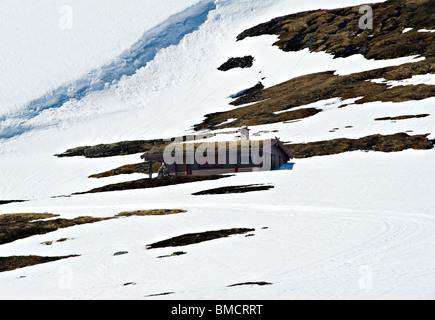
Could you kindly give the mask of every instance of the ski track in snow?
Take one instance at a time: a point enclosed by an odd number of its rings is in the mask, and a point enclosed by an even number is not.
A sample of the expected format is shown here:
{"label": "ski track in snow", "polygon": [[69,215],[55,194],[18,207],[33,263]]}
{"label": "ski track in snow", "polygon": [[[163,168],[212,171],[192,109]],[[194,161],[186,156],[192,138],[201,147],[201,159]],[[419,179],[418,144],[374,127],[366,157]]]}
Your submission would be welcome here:
{"label": "ski track in snow", "polygon": [[32,126],[27,123],[27,120],[34,118],[46,109],[57,108],[61,107],[64,103],[72,99],[79,100],[91,92],[100,91],[105,89],[114,84],[124,76],[131,76],[153,59],[159,51],[172,45],[177,45],[188,34],[198,30],[199,26],[205,22],[210,11],[216,9],[216,5],[214,0],[205,0],[179,13],[174,15],[164,22],[145,33],[140,40],[113,62],[101,68],[94,70],[87,74],[82,78],[73,83],[64,85],[50,93],[30,102],[23,112],[21,111],[15,114],[10,114],[0,117],[0,139],[7,139],[21,134],[32,129]]}
{"label": "ski track in snow", "polygon": [[[365,213],[349,212],[349,214],[328,214],[328,219],[345,219],[355,221],[363,225],[368,222],[382,226],[381,232],[374,232],[363,242],[348,249],[336,252],[324,258],[298,268],[288,270],[284,273],[277,275],[277,279],[286,275],[292,279],[292,284],[293,288],[303,289],[310,281],[320,281],[331,278],[334,273],[341,276],[346,275],[346,270],[351,266],[358,268],[364,266],[375,268],[387,257],[405,250],[411,250],[414,245],[434,238],[432,231],[435,226],[435,220],[431,217],[413,217],[413,215],[406,216],[383,213]],[[336,292],[327,298],[336,299],[345,299],[349,294],[344,286],[340,292]],[[346,276],[345,280],[356,288],[355,278],[354,274],[351,276]],[[309,215],[314,221],[318,220],[319,216],[313,215]],[[320,293],[319,298],[323,297]]]}

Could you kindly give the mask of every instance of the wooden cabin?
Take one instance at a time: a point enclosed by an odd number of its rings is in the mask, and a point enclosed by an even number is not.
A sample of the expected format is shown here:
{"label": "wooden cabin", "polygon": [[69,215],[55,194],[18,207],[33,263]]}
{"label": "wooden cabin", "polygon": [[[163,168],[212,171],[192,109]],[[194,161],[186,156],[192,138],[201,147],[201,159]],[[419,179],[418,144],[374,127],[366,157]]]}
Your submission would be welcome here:
{"label": "wooden cabin", "polygon": [[[150,163],[150,169],[155,162],[165,163],[170,175],[209,175],[259,171],[268,171],[276,169],[286,163],[294,157],[277,137],[273,140],[264,140],[255,141],[251,140],[204,143],[198,144],[197,143],[175,144],[166,153],[146,153],[141,156],[142,160]],[[151,178],[153,173],[149,172]]]}

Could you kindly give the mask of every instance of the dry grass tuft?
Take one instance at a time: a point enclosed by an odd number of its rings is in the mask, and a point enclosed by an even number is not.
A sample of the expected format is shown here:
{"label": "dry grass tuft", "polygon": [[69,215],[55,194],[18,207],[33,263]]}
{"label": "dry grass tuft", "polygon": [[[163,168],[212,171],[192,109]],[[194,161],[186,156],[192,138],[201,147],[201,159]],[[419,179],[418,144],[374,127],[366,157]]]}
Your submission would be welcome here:
{"label": "dry grass tuft", "polygon": [[[149,164],[144,162],[141,163],[126,165],[118,168],[101,173],[89,176],[89,178],[103,178],[108,177],[125,174],[130,174],[137,173],[148,174]],[[153,166],[152,171],[153,173],[157,173],[159,169],[160,165],[159,163],[154,163]]]}
{"label": "dry grass tuft", "polygon": [[176,209],[171,210],[169,209],[157,209],[155,210],[141,210],[129,212],[122,212],[117,215],[117,217],[121,217],[140,216],[158,216],[169,215],[188,212],[186,210]]}
{"label": "dry grass tuft", "polygon": [[194,195],[217,195],[226,194],[245,193],[257,191],[264,191],[275,188],[273,187],[275,186],[267,185],[257,185],[253,185],[231,186],[212,189],[202,191],[191,194]]}
{"label": "dry grass tuft", "polygon": [[228,237],[232,235],[239,234],[245,234],[249,232],[255,231],[255,229],[239,228],[233,228],[235,229],[220,230],[216,231],[212,231],[197,233],[187,234],[158,242],[148,245],[146,249],[152,249],[170,247],[174,247],[183,246],[200,243],[206,241],[214,240],[216,239]]}
{"label": "dry grass tuft", "polygon": [[[107,220],[112,218],[79,217],[74,219],[49,219],[59,216],[51,214],[26,213],[20,214],[6,214],[0,215],[0,245],[35,235],[48,233],[56,230],[73,226],[97,222]],[[43,219],[48,219],[50,220],[41,220]]]}
{"label": "dry grass tuft", "polygon": [[70,255],[68,256],[51,257],[33,256],[20,256],[0,257],[0,272],[4,272],[35,265],[51,262],[55,261],[74,257],[78,257],[78,255]]}
{"label": "dry grass tuft", "polygon": [[[435,11],[435,2],[431,0],[390,0],[385,2],[371,5],[375,14],[375,22],[374,29],[360,30],[359,21],[362,16],[359,12],[360,6],[329,10],[319,10],[299,13],[277,18],[244,31],[236,38],[240,41],[247,37],[253,37],[268,34],[278,35],[279,39],[275,44],[284,51],[299,51],[307,48],[314,52],[326,52],[338,57],[346,57],[357,54],[362,54],[368,59],[391,59],[415,55],[426,57],[423,61],[343,76],[334,75],[334,71],[302,76],[263,90],[255,90],[239,97],[230,104],[242,107],[230,111],[208,114],[203,122],[195,126],[196,130],[238,127],[245,125],[250,126],[279,122],[286,122],[313,116],[322,110],[316,109],[305,109],[292,111],[293,108],[332,98],[350,99],[362,97],[355,103],[359,104],[376,101],[389,102],[397,102],[426,99],[435,95],[435,86],[426,85],[389,87],[385,84],[369,82],[371,80],[381,78],[388,80],[404,80],[416,75],[435,73],[435,33],[416,32],[420,29],[435,29],[435,21],[432,16]],[[407,27],[415,28],[411,32],[401,33]],[[238,120],[218,126],[230,119]],[[289,109],[289,112],[275,114],[273,113]]]}
{"label": "dry grass tuft", "polygon": [[378,118],[374,120],[377,121],[386,121],[390,120],[393,121],[400,120],[404,120],[416,118],[424,118],[430,116],[429,114],[421,114],[417,115],[406,115],[394,117],[388,117]]}
{"label": "dry grass tuft", "polygon": [[374,135],[357,139],[351,139],[343,138],[331,140],[299,144],[287,144],[286,146],[296,158],[307,158],[317,156],[329,155],[342,153],[350,151],[355,151],[359,150],[366,151],[395,152],[403,151],[407,149],[424,150],[432,149],[434,147],[433,142],[429,141],[425,135],[410,136],[404,132],[392,135],[385,136],[379,135]]}
{"label": "dry grass tuft", "polygon": [[[211,129],[258,125],[271,123],[292,121],[314,116],[323,110],[311,108],[292,110],[296,107],[307,105],[323,100],[334,98],[348,99],[359,98],[354,104],[360,104],[377,101],[388,102],[399,102],[424,99],[435,96],[435,86],[428,85],[406,86],[399,86],[391,88],[387,84],[370,82],[370,80],[377,78],[388,78],[388,75],[400,78],[409,74],[409,66],[406,64],[401,66],[379,69],[343,76],[336,75],[332,72],[322,72],[298,77],[272,87],[259,91],[255,95],[243,96],[231,103],[237,106],[247,104],[251,105],[224,112],[208,114],[203,122],[195,126],[195,130]],[[426,67],[420,64],[420,69],[416,65],[414,70],[428,71]],[[229,119],[239,119],[224,125],[219,125]],[[435,72],[435,57],[434,63],[430,68],[431,72]],[[276,114],[274,114],[285,110],[289,111]]]}

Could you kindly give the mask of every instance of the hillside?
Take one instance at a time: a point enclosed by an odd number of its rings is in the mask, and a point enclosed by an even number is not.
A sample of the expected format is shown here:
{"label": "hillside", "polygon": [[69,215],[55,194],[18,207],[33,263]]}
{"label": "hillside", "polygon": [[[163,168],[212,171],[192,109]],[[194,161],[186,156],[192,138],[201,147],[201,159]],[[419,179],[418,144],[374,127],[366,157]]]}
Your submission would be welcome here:
{"label": "hillside", "polygon": [[[0,122],[0,299],[434,299],[435,257],[430,246],[435,241],[434,176],[435,31],[434,4],[427,0],[373,2],[373,29],[362,30],[359,25],[362,0],[303,1],[211,0],[148,2],[131,0],[132,7],[123,11],[113,2],[94,18],[89,12],[94,5],[79,1],[72,8],[76,18],[70,34],[51,29],[57,20],[48,13],[59,4],[54,0],[44,0],[38,12],[47,19],[28,17],[14,25],[11,18],[4,17],[10,28],[17,28],[17,39],[0,31],[10,49],[0,54],[8,66],[1,93]],[[148,165],[140,161],[143,152],[160,152],[177,137],[195,136],[198,143],[237,140],[234,131],[245,125],[250,127],[252,140],[279,137],[296,157],[291,170],[157,180],[147,180]],[[0,5],[12,15],[21,6],[8,0]],[[38,30],[51,30],[40,36],[46,48],[30,40]],[[50,52],[57,52],[59,60],[37,64]],[[27,72],[32,81],[20,82],[20,74]],[[29,55],[18,55],[27,42]],[[103,30],[111,30],[112,37],[103,37]],[[81,44],[90,44],[88,57]],[[85,25],[96,26],[92,32]]]}

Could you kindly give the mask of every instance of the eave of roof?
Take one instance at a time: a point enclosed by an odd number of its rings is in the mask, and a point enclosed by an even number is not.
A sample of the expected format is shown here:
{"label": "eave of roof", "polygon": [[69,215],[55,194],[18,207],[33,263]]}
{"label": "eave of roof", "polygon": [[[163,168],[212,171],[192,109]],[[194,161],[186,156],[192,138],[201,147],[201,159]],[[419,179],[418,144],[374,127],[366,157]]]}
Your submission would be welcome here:
{"label": "eave of roof", "polygon": [[[194,153],[196,149],[200,146],[205,146],[206,149],[208,145],[214,145],[215,149],[217,153],[222,152],[219,148],[219,144],[226,143],[228,147],[224,152],[229,152],[230,150],[234,150],[235,142],[238,150],[245,144],[249,144],[252,149],[252,142],[255,142],[254,148],[264,148],[264,142],[269,140],[249,140],[245,141],[239,140],[237,141],[232,141],[210,142],[206,142],[195,144],[193,144],[193,150],[190,148],[186,148],[187,146],[191,147],[191,145],[184,143],[180,143],[183,147],[183,154]],[[141,157],[141,159],[155,161],[161,161],[163,158],[163,153],[144,153]],[[284,153],[288,155],[290,159],[294,158],[290,152],[282,143],[279,139],[280,138],[276,138],[270,142],[270,146],[278,146]]]}

